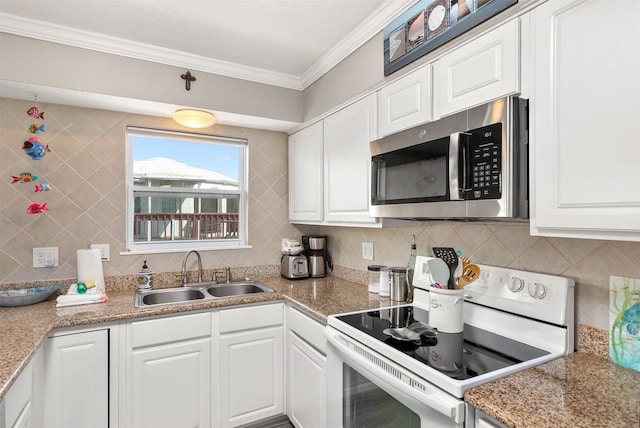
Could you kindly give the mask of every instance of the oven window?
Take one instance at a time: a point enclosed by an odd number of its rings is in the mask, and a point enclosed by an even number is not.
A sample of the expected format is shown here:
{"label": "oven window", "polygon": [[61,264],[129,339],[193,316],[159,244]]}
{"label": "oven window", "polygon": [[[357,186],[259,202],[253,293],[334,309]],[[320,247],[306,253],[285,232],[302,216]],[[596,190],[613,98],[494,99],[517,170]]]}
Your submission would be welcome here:
{"label": "oven window", "polygon": [[373,428],[377,427],[410,428],[420,428],[419,416],[348,365],[343,363],[343,383],[344,387],[343,402],[343,428]]}

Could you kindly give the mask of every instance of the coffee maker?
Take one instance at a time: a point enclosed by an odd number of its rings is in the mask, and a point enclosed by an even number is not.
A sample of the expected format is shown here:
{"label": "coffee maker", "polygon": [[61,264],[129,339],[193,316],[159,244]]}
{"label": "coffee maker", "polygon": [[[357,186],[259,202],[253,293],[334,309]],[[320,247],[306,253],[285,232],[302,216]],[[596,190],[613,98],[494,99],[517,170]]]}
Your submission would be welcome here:
{"label": "coffee maker", "polygon": [[302,237],[303,249],[304,247],[303,254],[308,258],[308,268],[310,277],[325,277],[328,271],[332,271],[333,265],[331,257],[327,250],[327,235],[303,235]]}

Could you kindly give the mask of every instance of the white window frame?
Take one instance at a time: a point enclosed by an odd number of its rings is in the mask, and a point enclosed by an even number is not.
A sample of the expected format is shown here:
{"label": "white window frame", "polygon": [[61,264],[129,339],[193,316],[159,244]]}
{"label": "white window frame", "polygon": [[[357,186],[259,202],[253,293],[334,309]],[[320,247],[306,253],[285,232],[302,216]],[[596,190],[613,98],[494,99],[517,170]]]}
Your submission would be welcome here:
{"label": "white window frame", "polygon": [[[126,225],[125,229],[126,237],[125,242],[126,250],[123,254],[144,254],[182,252],[192,249],[205,250],[222,250],[251,248],[248,242],[248,139],[174,131],[128,126],[126,130],[126,202],[125,207]],[[158,188],[133,185],[133,139],[136,136],[159,138],[167,140],[223,144],[228,144],[240,147],[238,178],[239,190],[215,189],[197,189],[171,188]],[[187,194],[195,196],[201,195],[222,194],[239,195],[239,204],[238,239],[221,239],[139,242],[134,241],[134,197],[137,192],[154,193],[161,195],[168,195],[183,196]]]}

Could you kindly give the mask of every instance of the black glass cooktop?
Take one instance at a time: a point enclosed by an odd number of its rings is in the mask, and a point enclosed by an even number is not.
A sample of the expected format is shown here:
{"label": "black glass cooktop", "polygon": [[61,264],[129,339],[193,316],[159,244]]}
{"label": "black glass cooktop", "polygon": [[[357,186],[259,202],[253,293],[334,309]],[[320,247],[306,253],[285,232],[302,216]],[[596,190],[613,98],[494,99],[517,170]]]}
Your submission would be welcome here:
{"label": "black glass cooktop", "polygon": [[469,325],[465,325],[462,333],[441,333],[428,325],[428,311],[412,306],[401,306],[339,316],[337,319],[425,364],[430,366],[456,380],[464,380],[549,354],[548,352]]}

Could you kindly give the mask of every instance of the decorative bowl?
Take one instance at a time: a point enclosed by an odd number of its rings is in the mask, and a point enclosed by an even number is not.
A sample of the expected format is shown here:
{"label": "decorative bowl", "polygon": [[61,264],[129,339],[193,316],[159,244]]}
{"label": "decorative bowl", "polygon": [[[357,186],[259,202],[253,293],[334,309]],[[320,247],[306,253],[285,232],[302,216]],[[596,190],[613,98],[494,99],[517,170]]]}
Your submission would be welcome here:
{"label": "decorative bowl", "polygon": [[63,287],[59,285],[52,285],[48,286],[44,286],[20,289],[2,290],[0,292],[0,306],[23,306],[38,303],[46,299],[54,293]]}

